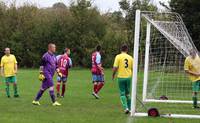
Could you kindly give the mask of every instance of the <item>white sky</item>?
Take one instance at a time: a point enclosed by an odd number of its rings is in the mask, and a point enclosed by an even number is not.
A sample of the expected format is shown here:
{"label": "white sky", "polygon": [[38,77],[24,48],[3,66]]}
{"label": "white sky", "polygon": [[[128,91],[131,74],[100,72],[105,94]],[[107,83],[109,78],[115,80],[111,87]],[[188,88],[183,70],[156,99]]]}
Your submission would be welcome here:
{"label": "white sky", "polygon": [[[119,10],[119,4],[117,3],[121,0],[91,0],[94,6],[97,6],[100,10],[102,12],[112,11]],[[58,2],[62,2],[66,4],[66,5],[70,5],[69,4],[71,0],[14,0],[16,1],[17,5],[19,6],[23,4],[25,2],[29,2],[35,4],[40,7],[51,7],[54,3]],[[156,4],[160,9],[161,7],[159,5],[159,1],[165,2],[168,3],[166,2],[170,0],[151,0],[152,2],[152,3]],[[0,1],[4,1],[7,5],[13,1],[15,1],[13,0],[0,0]]]}

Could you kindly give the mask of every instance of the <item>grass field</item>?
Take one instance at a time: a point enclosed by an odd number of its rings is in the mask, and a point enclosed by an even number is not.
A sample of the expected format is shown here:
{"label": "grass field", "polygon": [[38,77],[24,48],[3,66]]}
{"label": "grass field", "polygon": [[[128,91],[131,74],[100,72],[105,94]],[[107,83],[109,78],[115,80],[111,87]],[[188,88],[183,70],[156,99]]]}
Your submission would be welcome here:
{"label": "grass field", "polygon": [[190,123],[200,123],[200,120],[186,119],[178,119],[156,118],[151,118],[147,117],[143,118],[132,118],[124,114],[123,113],[121,106],[116,82],[112,82],[111,77],[111,70],[106,70],[105,74],[106,76],[106,84],[100,95],[102,98],[99,100],[95,100],[91,95],[91,88],[92,88],[90,71],[85,69],[83,70],[73,69],[70,73],[66,95],[64,99],[58,99],[62,103],[62,107],[53,107],[51,104],[50,98],[47,91],[44,95],[41,100],[41,106],[33,106],[31,103],[37,92],[40,86],[40,82],[37,80],[38,74],[38,70],[20,70],[18,74],[19,91],[21,97],[16,99],[14,98],[6,98],[4,90],[4,86],[5,85],[1,84],[0,103],[0,123],[103,123],[101,122],[108,123]]}

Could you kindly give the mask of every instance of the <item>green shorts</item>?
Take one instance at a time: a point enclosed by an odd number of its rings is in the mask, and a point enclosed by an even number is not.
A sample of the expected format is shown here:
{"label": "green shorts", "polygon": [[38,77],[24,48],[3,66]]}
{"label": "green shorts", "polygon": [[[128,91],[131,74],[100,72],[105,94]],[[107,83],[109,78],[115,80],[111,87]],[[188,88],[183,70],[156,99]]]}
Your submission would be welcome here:
{"label": "green shorts", "polygon": [[16,81],[16,76],[12,76],[8,77],[5,77],[5,82],[15,83]]}
{"label": "green shorts", "polygon": [[197,81],[192,83],[192,91],[195,92],[199,92],[200,90],[200,80]]}
{"label": "green shorts", "polygon": [[118,82],[120,93],[121,96],[125,95],[129,95],[130,94],[130,90],[131,82],[132,78],[118,78]]}

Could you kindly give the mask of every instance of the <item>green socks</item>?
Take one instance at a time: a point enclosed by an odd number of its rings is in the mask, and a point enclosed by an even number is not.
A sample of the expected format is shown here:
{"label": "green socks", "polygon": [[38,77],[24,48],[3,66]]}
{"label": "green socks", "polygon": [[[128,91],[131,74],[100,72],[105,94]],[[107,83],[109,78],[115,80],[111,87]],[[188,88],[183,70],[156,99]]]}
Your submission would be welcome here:
{"label": "green socks", "polygon": [[193,99],[193,106],[196,107],[197,105],[197,96],[195,96],[197,95],[193,96],[192,101]]}
{"label": "green socks", "polygon": [[[9,85],[6,85],[6,90],[5,88],[6,92],[7,97],[10,97],[10,90]],[[18,96],[17,85],[15,85],[13,86],[14,92],[14,96]]]}
{"label": "green socks", "polygon": [[6,85],[6,94],[9,98],[10,96],[9,85]]}
{"label": "green socks", "polygon": [[14,96],[17,96],[18,95],[17,86],[18,85],[15,85],[13,86],[14,90]]}
{"label": "green socks", "polygon": [[128,108],[126,96],[122,96],[120,97],[122,105],[125,111],[127,108]]}
{"label": "green socks", "polygon": [[128,109],[131,110],[131,100],[130,96],[127,96],[127,101]]}

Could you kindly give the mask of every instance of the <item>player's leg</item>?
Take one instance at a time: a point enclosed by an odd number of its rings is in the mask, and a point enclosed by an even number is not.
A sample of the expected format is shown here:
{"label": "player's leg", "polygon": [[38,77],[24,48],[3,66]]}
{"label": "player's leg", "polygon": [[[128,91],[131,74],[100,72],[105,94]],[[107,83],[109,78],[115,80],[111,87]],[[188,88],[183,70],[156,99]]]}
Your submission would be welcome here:
{"label": "player's leg", "polygon": [[56,99],[55,100],[54,87],[52,85],[49,89],[49,94],[53,103],[55,103]]}
{"label": "player's leg", "polygon": [[9,81],[10,81],[9,77],[6,77],[5,79],[6,87],[6,89],[5,87],[7,97],[10,98],[10,94],[9,85]]}
{"label": "player's leg", "polygon": [[97,87],[96,93],[98,94],[99,92],[103,87],[105,82],[104,79],[104,75],[98,75],[98,82],[99,80]]}
{"label": "player's leg", "polygon": [[51,86],[49,89],[49,94],[51,98],[53,105],[54,106],[60,106],[61,104],[56,101],[56,98],[54,92],[54,86]]}
{"label": "player's leg", "polygon": [[125,92],[125,85],[126,81],[124,81],[125,79],[118,78],[118,82],[120,94],[120,99],[124,110],[126,114],[129,113],[128,105],[127,104],[127,100]]}
{"label": "player's leg", "polygon": [[56,87],[57,93],[57,97],[60,97],[60,89],[61,81],[61,77],[58,76],[57,79],[57,83]]}
{"label": "player's leg", "polygon": [[36,96],[33,102],[31,103],[35,105],[40,105],[39,101],[45,91],[48,87],[47,80],[45,79],[42,83],[41,87]]}
{"label": "player's leg", "polygon": [[193,99],[193,108],[199,108],[197,103],[198,101],[197,97],[197,93],[199,90],[199,85],[200,81],[195,81],[197,82],[193,82],[192,86],[193,94],[192,101]]}
{"label": "player's leg", "polygon": [[99,99],[99,96],[97,95],[98,81],[97,82],[98,79],[96,74],[92,74],[93,87],[93,91],[92,95],[97,99]]}
{"label": "player's leg", "polygon": [[131,101],[130,92],[131,82],[131,78],[127,78],[126,83],[126,92],[127,104],[130,111],[131,109]]}
{"label": "player's leg", "polygon": [[98,84],[97,79],[97,75],[93,74],[92,76],[93,86],[93,92],[96,93],[97,91]]}
{"label": "player's leg", "polygon": [[65,94],[66,87],[67,77],[62,77],[62,90],[61,97],[63,98]]}
{"label": "player's leg", "polygon": [[19,97],[17,83],[16,76],[12,76],[14,77],[11,77],[11,81],[13,84],[14,93],[14,97]]}

